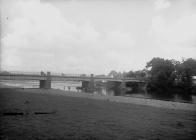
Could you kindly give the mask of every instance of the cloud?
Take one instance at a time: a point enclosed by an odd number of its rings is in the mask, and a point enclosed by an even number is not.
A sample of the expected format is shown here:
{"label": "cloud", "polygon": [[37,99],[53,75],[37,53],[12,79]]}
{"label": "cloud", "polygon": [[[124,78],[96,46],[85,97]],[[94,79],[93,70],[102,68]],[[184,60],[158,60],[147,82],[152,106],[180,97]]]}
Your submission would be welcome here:
{"label": "cloud", "polygon": [[155,9],[156,11],[160,11],[164,9],[169,8],[171,4],[170,4],[169,0],[156,0],[154,4],[155,5]]}
{"label": "cloud", "polygon": [[154,33],[156,34],[155,37],[157,37],[156,40],[161,41],[178,45],[182,45],[188,43],[190,43],[196,41],[196,31],[195,27],[196,23],[196,15],[194,14],[190,14],[192,15],[182,17],[175,21],[171,23],[167,23],[164,19],[163,17],[159,16],[154,17],[152,20],[152,28]]}
{"label": "cloud", "polygon": [[193,52],[196,52],[196,27],[195,29],[196,21],[196,14],[191,14],[190,12],[190,14],[183,16],[182,16],[175,20],[168,22],[166,18],[164,18],[161,16],[157,16],[152,19],[152,27],[151,34],[153,38],[153,39],[156,43],[157,46],[160,47],[161,50],[165,51],[168,55],[168,56],[181,57],[192,57],[196,58],[196,54]]}
{"label": "cloud", "polygon": [[[130,33],[115,30],[105,33],[101,33],[88,21],[78,24],[67,20],[56,7],[49,3],[42,3],[39,1],[17,1],[13,6],[13,10],[17,12],[14,15],[14,19],[8,23],[9,28],[11,31],[6,34],[2,39],[3,53],[3,68],[9,70],[23,70],[32,71],[49,70],[59,72],[87,73],[94,72],[97,68],[99,72],[105,72],[112,68],[116,68],[116,63],[124,61],[128,57],[122,57],[123,54],[127,54],[134,46],[134,42]],[[107,64],[114,62],[111,64],[107,66]],[[101,67],[105,66],[105,68]]]}

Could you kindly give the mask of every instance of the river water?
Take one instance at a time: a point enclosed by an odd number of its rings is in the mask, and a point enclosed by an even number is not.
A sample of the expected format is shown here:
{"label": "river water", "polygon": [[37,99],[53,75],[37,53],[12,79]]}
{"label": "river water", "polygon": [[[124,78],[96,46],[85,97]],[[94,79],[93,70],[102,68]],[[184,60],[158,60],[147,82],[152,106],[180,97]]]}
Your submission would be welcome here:
{"label": "river water", "polygon": [[[51,86],[53,89],[57,89],[73,91],[77,91],[76,87],[81,87],[82,85],[82,83],[80,82],[74,82],[66,81],[64,82],[52,81]],[[39,88],[39,81],[15,81],[17,80],[11,81],[12,80],[8,81],[5,81],[1,80],[0,83],[8,86],[12,86],[22,88]]]}
{"label": "river water", "polygon": [[[187,96],[180,94],[161,94],[143,92],[135,93],[126,92],[125,96],[140,98],[148,98],[162,100],[166,100],[178,102],[185,102],[192,103],[196,104],[196,96],[192,95]],[[74,82],[66,81],[62,82],[56,81],[52,81],[51,86],[54,89],[58,89],[62,90],[69,91],[81,92],[81,90],[77,90],[77,87],[81,87],[83,83],[79,82]],[[39,88],[39,81],[0,81],[0,84],[22,88]],[[107,89],[106,87],[102,87],[98,89],[93,93],[95,94],[111,96],[115,96],[120,95],[119,91],[118,91],[115,89]]]}

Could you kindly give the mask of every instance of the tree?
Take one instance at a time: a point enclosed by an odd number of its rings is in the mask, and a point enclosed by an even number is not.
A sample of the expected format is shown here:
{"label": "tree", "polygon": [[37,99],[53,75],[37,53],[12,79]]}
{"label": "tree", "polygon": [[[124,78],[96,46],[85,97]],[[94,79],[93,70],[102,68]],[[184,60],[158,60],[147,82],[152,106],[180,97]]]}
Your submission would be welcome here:
{"label": "tree", "polygon": [[119,72],[117,72],[114,70],[112,70],[108,75],[109,77],[118,78],[122,78],[123,77],[123,73]]}
{"label": "tree", "polygon": [[126,77],[135,77],[135,75],[133,71],[129,71],[126,75]]}
{"label": "tree", "polygon": [[119,74],[114,70],[113,70],[107,75],[110,77],[115,77]]}
{"label": "tree", "polygon": [[162,58],[153,58],[151,61],[147,62],[146,68],[149,69],[150,76],[148,88],[152,90],[168,91],[168,90],[174,86],[176,74],[175,76],[175,66],[171,60],[166,60]]}
{"label": "tree", "polygon": [[130,71],[127,73],[126,73],[125,77],[131,77],[134,78],[132,77],[137,78],[145,78],[147,74],[147,70],[145,69],[141,70],[135,71]]}
{"label": "tree", "polygon": [[195,76],[196,74],[196,60],[195,60],[191,58],[186,59],[188,60],[183,60],[183,62],[179,64],[178,63],[176,67],[177,69],[177,74],[178,86],[179,86],[185,89],[186,91],[191,92],[190,90],[191,90],[193,86],[192,81],[192,76]]}

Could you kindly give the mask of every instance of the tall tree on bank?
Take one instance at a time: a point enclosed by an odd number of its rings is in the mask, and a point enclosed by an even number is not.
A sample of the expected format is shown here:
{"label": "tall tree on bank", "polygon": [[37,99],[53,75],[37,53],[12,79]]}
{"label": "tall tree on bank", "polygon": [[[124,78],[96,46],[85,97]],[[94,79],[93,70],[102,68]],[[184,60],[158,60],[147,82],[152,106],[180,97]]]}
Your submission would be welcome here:
{"label": "tall tree on bank", "polygon": [[176,77],[175,72],[175,66],[172,62],[171,60],[166,60],[162,58],[153,58],[151,61],[147,62],[146,68],[149,69],[149,75],[150,73],[149,82],[148,88],[151,90],[160,91],[166,91],[173,87],[175,80]]}

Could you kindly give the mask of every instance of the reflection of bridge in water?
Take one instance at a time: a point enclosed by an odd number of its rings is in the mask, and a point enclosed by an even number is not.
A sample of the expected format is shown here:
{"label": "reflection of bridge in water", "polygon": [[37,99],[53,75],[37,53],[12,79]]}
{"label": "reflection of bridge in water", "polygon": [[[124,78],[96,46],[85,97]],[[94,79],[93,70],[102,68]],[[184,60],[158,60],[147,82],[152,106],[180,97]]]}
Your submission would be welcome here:
{"label": "reflection of bridge in water", "polygon": [[46,89],[50,89],[51,87],[51,81],[75,81],[82,82],[82,86],[81,89],[87,92],[93,92],[95,89],[95,83],[99,82],[103,82],[109,84],[111,84],[120,88],[122,93],[126,90],[127,86],[133,88],[139,88],[144,87],[145,83],[146,83],[145,79],[135,78],[113,78],[105,76],[94,76],[93,74],[89,75],[79,75],[61,74],[52,74],[49,72],[48,71],[46,75],[44,72],[38,73],[33,73],[15,72],[8,72],[4,73],[0,73],[0,80],[31,80],[40,81],[39,87],[42,88]]}

